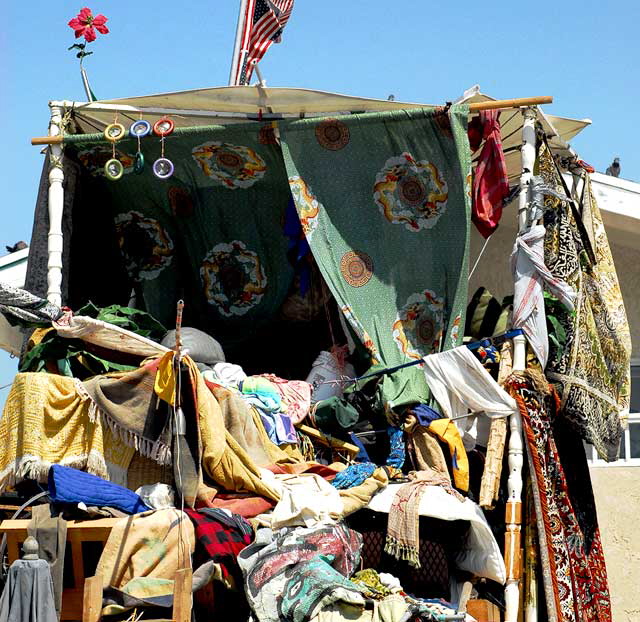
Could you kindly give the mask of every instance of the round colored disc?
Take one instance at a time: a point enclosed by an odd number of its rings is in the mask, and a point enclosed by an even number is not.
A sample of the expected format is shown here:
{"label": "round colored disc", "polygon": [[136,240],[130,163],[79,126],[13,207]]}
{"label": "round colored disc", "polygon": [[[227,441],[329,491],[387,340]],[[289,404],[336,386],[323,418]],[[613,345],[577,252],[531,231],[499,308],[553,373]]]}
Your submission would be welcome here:
{"label": "round colored disc", "polygon": [[119,160],[113,158],[108,160],[105,164],[104,169],[105,174],[107,178],[113,181],[119,180],[122,176],[124,172],[124,168],[122,164]]}
{"label": "round colored disc", "polygon": [[141,119],[131,124],[129,131],[130,135],[135,138],[141,138],[147,136],[151,131],[151,126],[149,122]]}
{"label": "round colored disc", "polygon": [[137,174],[141,174],[144,170],[144,157],[142,153],[138,151],[136,154],[134,165],[134,172]]}
{"label": "round colored disc", "polygon": [[155,135],[162,137],[167,136],[173,132],[174,128],[174,123],[171,119],[167,118],[162,118],[155,123],[153,127],[153,131]]}
{"label": "round colored disc", "polygon": [[112,123],[107,126],[104,131],[104,135],[107,140],[111,142],[115,142],[118,141],[124,137],[126,132],[125,128],[122,124],[118,123]]}
{"label": "round colored disc", "polygon": [[153,171],[156,176],[161,179],[165,179],[170,177],[174,171],[174,166],[172,162],[166,158],[159,158],[154,162],[153,167]]}

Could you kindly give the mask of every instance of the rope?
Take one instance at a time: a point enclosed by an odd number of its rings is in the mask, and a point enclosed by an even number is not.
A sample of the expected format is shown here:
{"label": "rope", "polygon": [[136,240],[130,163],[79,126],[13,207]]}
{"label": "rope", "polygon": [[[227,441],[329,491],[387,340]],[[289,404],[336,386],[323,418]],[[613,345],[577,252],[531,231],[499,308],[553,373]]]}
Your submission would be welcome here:
{"label": "rope", "polygon": [[471,271],[470,272],[468,277],[468,281],[470,281],[480,261],[493,234],[486,238],[486,239],[482,248]]}

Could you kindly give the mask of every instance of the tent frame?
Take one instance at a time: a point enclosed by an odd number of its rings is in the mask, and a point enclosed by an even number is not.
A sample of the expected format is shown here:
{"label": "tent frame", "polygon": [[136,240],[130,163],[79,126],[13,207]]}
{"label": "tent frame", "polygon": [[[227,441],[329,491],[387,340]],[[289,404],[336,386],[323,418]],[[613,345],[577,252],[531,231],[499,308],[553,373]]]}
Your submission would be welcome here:
{"label": "tent frame", "polygon": [[[128,105],[95,102],[79,103],[64,100],[50,102],[50,119],[48,136],[32,139],[32,144],[49,144],[50,158],[48,201],[49,218],[48,249],[48,279],[47,300],[62,307],[62,258],[63,244],[62,223],[64,199],[64,176],[62,164],[64,135],[62,131],[67,110],[80,111],[84,109],[138,115],[146,113],[179,115],[187,117],[217,117],[225,119],[258,120],[258,115],[235,112],[214,112],[210,110],[183,110],[151,107],[141,108]],[[521,553],[523,438],[521,414],[517,413],[510,416],[510,434],[508,446],[508,500],[506,510],[505,563],[507,571],[507,580],[505,588],[505,622],[517,622],[518,618],[522,577]],[[510,108],[521,108],[524,120],[522,128],[520,190],[518,208],[519,234],[525,230],[529,208],[528,197],[528,187],[531,180],[535,157],[537,109],[534,104],[550,102],[550,97],[471,103],[470,110]],[[513,338],[513,371],[526,369],[526,339],[522,334]],[[537,620],[537,604],[534,596],[525,606],[525,621],[530,622]],[[290,113],[280,114],[265,113],[260,119],[269,119],[301,116]],[[327,116],[339,113],[312,113],[306,116]]]}

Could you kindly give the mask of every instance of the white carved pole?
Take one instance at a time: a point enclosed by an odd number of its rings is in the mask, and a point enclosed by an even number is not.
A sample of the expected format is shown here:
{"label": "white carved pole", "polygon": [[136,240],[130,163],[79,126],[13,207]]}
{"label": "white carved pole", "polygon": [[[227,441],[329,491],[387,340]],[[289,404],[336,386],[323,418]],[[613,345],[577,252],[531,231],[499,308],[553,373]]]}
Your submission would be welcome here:
{"label": "white carved pole", "polygon": [[[63,245],[62,222],[64,202],[64,190],[63,186],[64,176],[62,165],[62,156],[63,150],[61,144],[52,144],[49,148],[50,167],[49,172],[48,208],[49,214],[48,253],[48,281],[47,299],[58,306],[62,306],[62,259]],[[49,136],[56,136],[62,133],[62,123],[63,107],[50,104],[51,114],[49,128]]]}
{"label": "white carved pole", "polygon": [[[505,561],[507,572],[507,583],[505,589],[505,604],[506,608],[504,622],[517,622],[518,617],[520,582],[522,573],[521,552],[522,498],[523,436],[520,412],[510,416],[510,432],[508,450],[508,464],[509,468],[508,485],[508,497],[506,508]],[[533,172],[536,152],[535,109],[527,108],[523,110],[523,123],[521,157],[522,168],[518,209],[519,232],[523,232],[526,226],[529,193],[528,188]],[[526,366],[526,339],[522,334],[513,339],[514,350],[513,355],[513,371],[525,370]]]}

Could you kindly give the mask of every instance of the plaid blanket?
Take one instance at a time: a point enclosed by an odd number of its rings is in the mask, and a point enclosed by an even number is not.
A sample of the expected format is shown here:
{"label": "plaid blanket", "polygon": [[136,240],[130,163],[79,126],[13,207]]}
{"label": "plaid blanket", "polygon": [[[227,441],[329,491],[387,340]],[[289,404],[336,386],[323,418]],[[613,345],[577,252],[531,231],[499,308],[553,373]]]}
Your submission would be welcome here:
{"label": "plaid blanket", "polygon": [[198,566],[207,561],[212,560],[221,566],[223,578],[226,582],[231,577],[239,588],[242,584],[242,575],[237,562],[237,555],[253,540],[253,530],[250,524],[242,517],[236,514],[230,514],[222,510],[213,508],[197,510],[186,509],[185,511],[194,525],[197,542],[195,551],[194,566]]}

